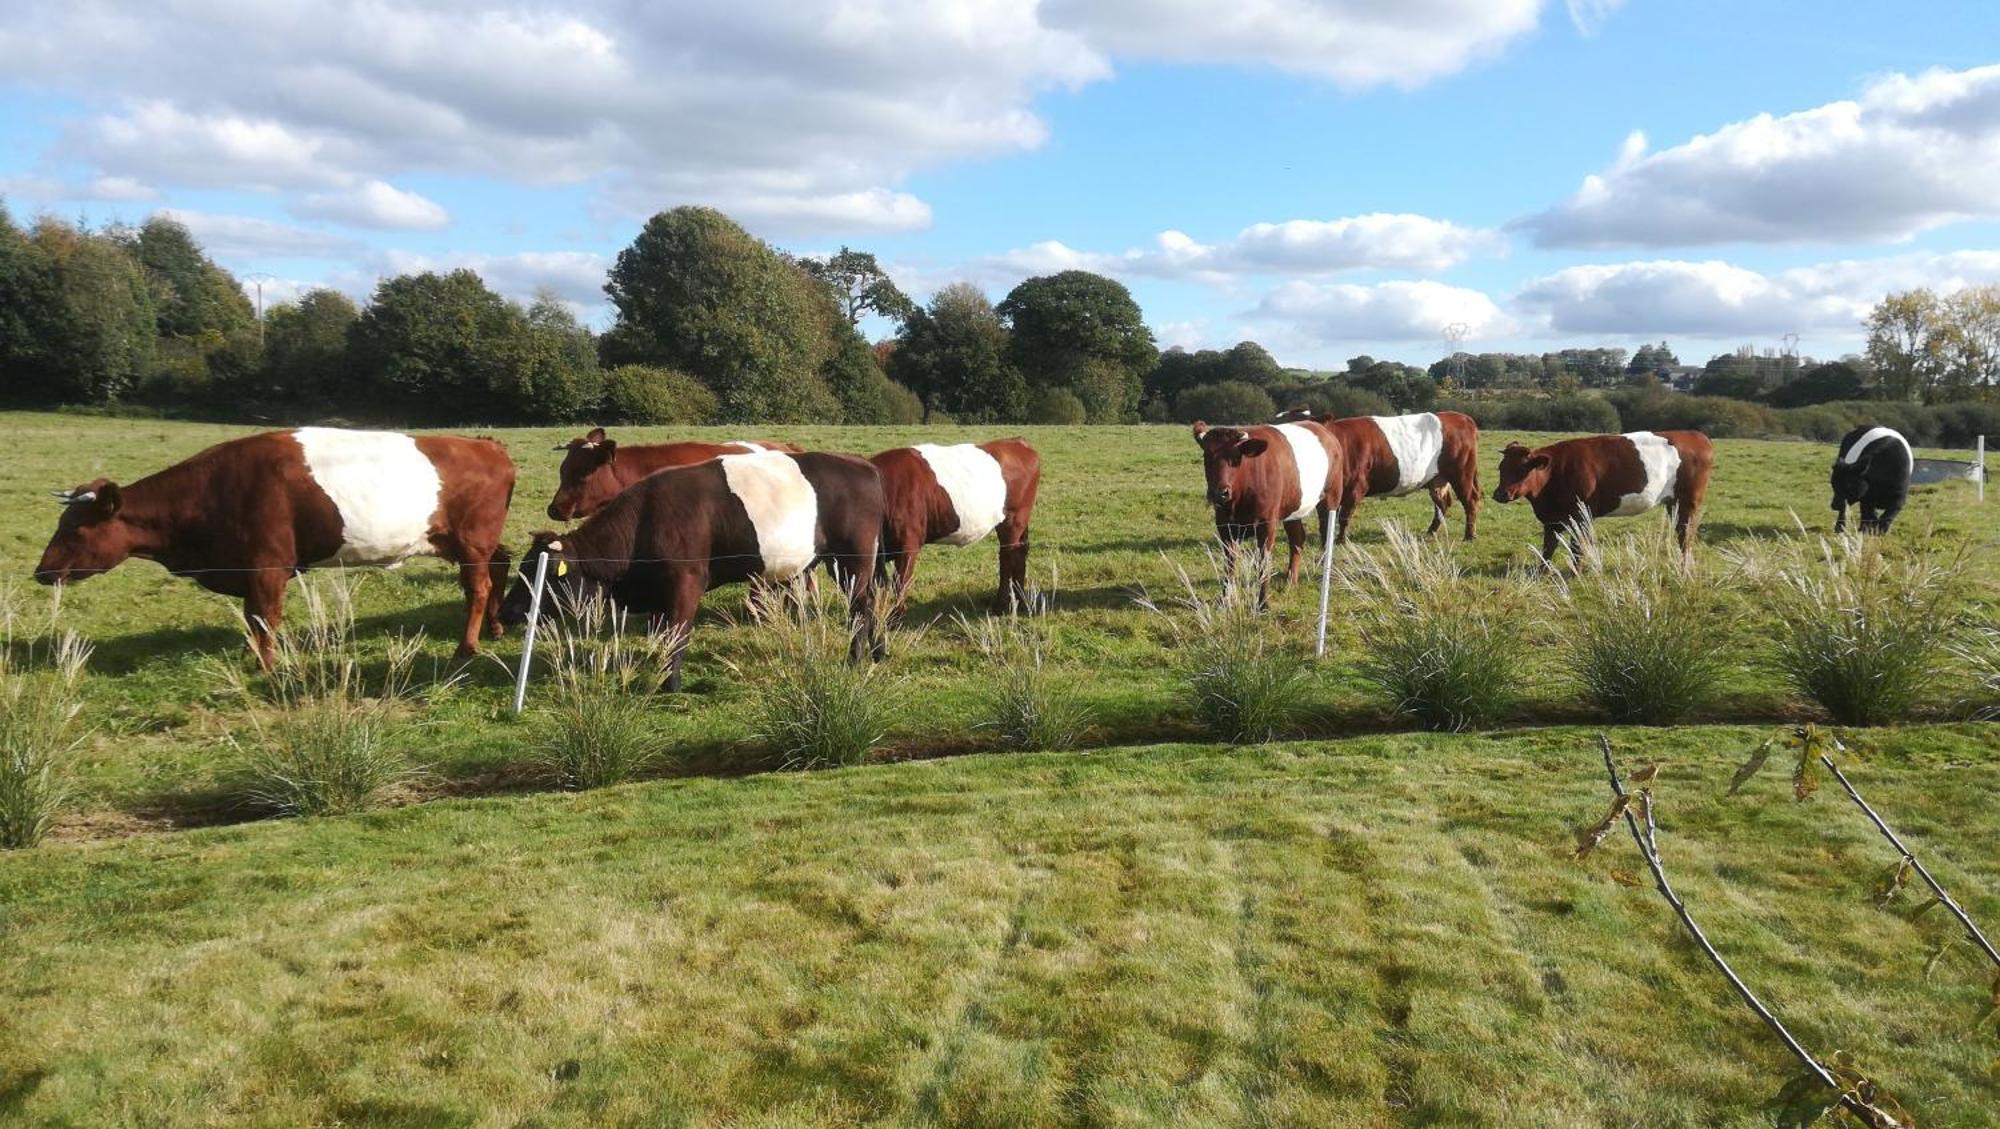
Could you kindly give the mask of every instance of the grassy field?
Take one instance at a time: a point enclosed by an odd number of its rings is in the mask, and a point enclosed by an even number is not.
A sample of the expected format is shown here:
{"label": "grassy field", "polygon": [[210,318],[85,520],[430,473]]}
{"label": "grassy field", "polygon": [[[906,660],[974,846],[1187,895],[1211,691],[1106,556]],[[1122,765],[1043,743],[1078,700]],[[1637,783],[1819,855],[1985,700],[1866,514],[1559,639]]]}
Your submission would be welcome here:
{"label": "grassy field", "polygon": [[[885,670],[900,703],[883,764],[832,772],[761,775],[749,723],[756,648],[736,590],[715,594],[692,642],[688,692],[657,707],[681,775],[578,796],[549,793],[523,767],[536,728],[506,712],[513,638],[423,710],[422,777],[394,811],[325,820],[244,822],[216,790],[244,721],[219,672],[244,661],[234,605],[140,562],[66,592],[62,619],[95,642],[81,798],[48,847],[0,856],[0,1115],[28,1124],[1231,1124],[1762,1125],[1791,1064],[1692,949],[1657,896],[1608,877],[1641,866],[1619,841],[1586,865],[1569,861],[1569,832],[1604,806],[1586,705],[1562,675],[1563,621],[1539,580],[1508,579],[1540,539],[1525,506],[1485,506],[1479,541],[1453,552],[1517,606],[1521,690],[1509,730],[1450,737],[1405,733],[1359,679],[1353,626],[1340,617],[1295,739],[1242,750],[1201,744],[1172,667],[1167,625],[1134,598],[1174,592],[1176,564],[1202,573],[1209,533],[1195,446],[1182,428],[1029,429],[1045,463],[1031,572],[1054,593],[1052,665],[1093,708],[1088,752],[932,758],[992,748],[979,729],[983,663],[952,616],[981,609],[994,583],[992,544],[926,552],[910,621]],[[1805,522],[1827,528],[1824,445],[1724,440],[1703,526],[1702,562],[1743,661],[1726,679],[1711,725],[1613,734],[1633,754],[1664,757],[1662,845],[1684,896],[1721,944],[1817,1050],[1850,1050],[1928,1125],[2000,1125],[2000,1037],[1980,1020],[1990,976],[1961,954],[1924,973],[1934,927],[1870,905],[1888,849],[1835,797],[1795,805],[1778,768],[1733,798],[1725,784],[1746,749],[1804,708],[1759,663],[1769,644],[1754,592],[1730,582],[1726,554]],[[1884,732],[1856,777],[1977,917],[2000,925],[2000,741],[1991,725],[1951,721],[1964,688],[1943,677],[1923,723]],[[243,428],[12,414],[0,476],[0,572],[24,581],[57,516],[44,491],[105,475],[128,481]],[[429,661],[448,671],[459,597],[447,567],[426,560],[364,578],[358,595],[365,649],[420,627]],[[2000,587],[1993,514],[1961,484],[1918,489],[1894,536],[1900,545],[1969,543],[1968,610],[1989,616]],[[563,430],[502,432],[522,469],[509,541],[542,527]],[[817,448],[871,451],[956,429],[802,429],[784,434]],[[1379,545],[1379,520],[1428,521],[1425,501],[1365,504],[1356,539]],[[1313,602],[1305,590],[1276,598],[1273,628],[1304,644]],[[1658,535],[1650,517],[1603,523],[1606,540]],[[1508,438],[1486,436],[1485,486]]]}

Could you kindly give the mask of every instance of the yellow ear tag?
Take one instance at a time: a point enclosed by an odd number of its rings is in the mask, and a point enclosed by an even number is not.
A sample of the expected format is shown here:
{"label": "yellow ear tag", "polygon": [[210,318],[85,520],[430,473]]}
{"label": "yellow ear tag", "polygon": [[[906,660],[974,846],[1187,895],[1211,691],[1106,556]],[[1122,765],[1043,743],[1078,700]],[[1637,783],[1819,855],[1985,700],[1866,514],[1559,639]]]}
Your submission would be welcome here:
{"label": "yellow ear tag", "polygon": [[557,563],[557,576],[561,577],[567,574],[568,568],[568,564],[566,560],[559,559]]}

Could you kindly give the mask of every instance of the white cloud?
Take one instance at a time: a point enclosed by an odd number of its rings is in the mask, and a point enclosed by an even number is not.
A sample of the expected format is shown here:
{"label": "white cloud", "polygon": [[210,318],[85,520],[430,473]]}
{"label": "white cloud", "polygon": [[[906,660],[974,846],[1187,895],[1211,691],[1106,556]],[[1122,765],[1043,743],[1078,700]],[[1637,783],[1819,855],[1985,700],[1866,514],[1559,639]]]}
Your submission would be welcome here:
{"label": "white cloud", "polygon": [[0,28],[0,73],[106,107],[70,129],[59,153],[101,175],[157,186],[257,189],[283,194],[304,214],[358,215],[402,227],[435,215],[382,198],[379,188],[420,173],[491,177],[517,184],[588,184],[599,204],[626,219],[686,201],[716,204],[767,232],[910,230],[930,223],[929,207],[901,186],[910,174],[952,160],[1029,151],[1047,138],[1036,98],[1107,78],[1118,58],[1275,67],[1354,87],[1419,85],[1489,56],[1533,28],[1545,0],[1261,0],[1222,6],[1189,0],[1143,5],[1134,0],[864,0],[832,6],[807,0],[756,3],[484,0],[329,0],[321,4],[191,0],[152,6],[24,0]]}
{"label": "white cloud", "polygon": [[2000,65],[1962,71],[1932,70],[1916,76],[1894,75],[1872,81],[1858,100],[1836,102],[1781,116],[1762,114],[1654,153],[1644,153],[1644,134],[1632,135],[1613,168],[1587,177],[1569,201],[1518,222],[1544,247],[1685,246],[1735,242],[1784,243],[1904,240],[1927,229],[1965,219],[2000,217]]}
{"label": "white cloud", "polygon": [[1059,241],[1045,241],[978,260],[969,268],[977,276],[1005,280],[1075,268],[1116,275],[1226,282],[1253,276],[1314,277],[1368,269],[1436,272],[1455,266],[1476,254],[1504,253],[1505,238],[1492,231],[1465,227],[1419,215],[1378,213],[1326,221],[1302,220],[1256,224],[1217,244],[1204,244],[1175,229],[1158,234],[1153,247],[1114,253],[1077,250]]}
{"label": "white cloud", "polygon": [[1395,281],[1371,285],[1315,283],[1294,280],[1269,292],[1249,316],[1254,320],[1275,325],[1300,344],[1313,347],[1345,342],[1410,342],[1438,340],[1447,326],[1461,323],[1469,327],[1469,340],[1505,336],[1515,328],[1485,293],[1429,281]]}
{"label": "white cloud", "polygon": [[1543,0],[1431,0],[1423,4],[1386,0],[1242,0],[1221,4],[1200,0],[1044,0],[1042,8],[1050,25],[1074,31],[1113,54],[1182,62],[1269,66],[1326,79],[1349,89],[1389,85],[1410,89],[1494,55],[1510,41],[1534,29]]}
{"label": "white cloud", "polygon": [[185,225],[210,256],[227,266],[231,260],[273,258],[335,258],[349,256],[360,250],[360,244],[352,239],[260,218],[164,208],[160,213]]}
{"label": "white cloud", "polygon": [[1924,286],[1948,292],[1972,285],[2000,282],[2000,251],[1968,251],[1943,254],[1917,254],[1862,261],[1848,260],[1812,265],[1766,274],[1720,261],[1652,261],[1572,267],[1528,282],[1513,298],[1512,307],[1554,334],[1622,334],[1640,337],[1671,335],[1733,339],[1749,337],[1776,338],[1788,332],[1856,335],[1872,306],[1888,291]]}
{"label": "white cloud", "polygon": [[1566,0],[1568,13],[1573,25],[1580,34],[1586,37],[1594,36],[1615,11],[1623,5],[1624,0]]}
{"label": "white cloud", "polygon": [[367,228],[416,230],[441,228],[450,225],[450,215],[441,205],[417,193],[405,191],[379,180],[370,180],[351,188],[305,195],[293,209],[295,215]]}

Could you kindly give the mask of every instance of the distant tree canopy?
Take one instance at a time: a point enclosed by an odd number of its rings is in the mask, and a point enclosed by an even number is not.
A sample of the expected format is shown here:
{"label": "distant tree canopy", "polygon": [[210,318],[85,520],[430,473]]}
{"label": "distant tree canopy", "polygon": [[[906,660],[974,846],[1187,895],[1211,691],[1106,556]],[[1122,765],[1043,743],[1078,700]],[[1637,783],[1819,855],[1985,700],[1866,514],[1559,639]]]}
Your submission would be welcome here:
{"label": "distant tree canopy", "polygon": [[1008,331],[991,302],[975,285],[961,282],[939,289],[926,308],[916,309],[906,321],[890,363],[890,374],[919,397],[925,420],[940,411],[961,422],[1015,422],[1024,419],[1028,404],[1028,386],[1009,358]]}
{"label": "distant tree canopy", "polygon": [[1264,388],[1278,384],[1285,379],[1284,371],[1268,351],[1254,341],[1243,341],[1227,350],[1202,350],[1191,353],[1177,346],[1159,354],[1156,365],[1144,376],[1142,402],[1159,404],[1161,414],[1165,414],[1183,392],[1193,388],[1227,382],[1238,382]]}
{"label": "distant tree canopy", "polygon": [[1866,355],[1873,368],[1878,392],[1882,399],[1940,401],[1991,398],[2000,384],[2000,286],[1969,287],[1942,298],[1927,288],[1889,294],[1874,307],[1868,320]]}
{"label": "distant tree canopy", "polygon": [[1129,291],[1120,282],[1089,272],[1074,270],[1029,279],[1016,286],[996,308],[1010,328],[1008,359],[1032,388],[1067,388],[1083,402],[1090,423],[1127,422],[1137,420],[1143,376],[1152,369],[1158,356],[1154,339]]}
{"label": "distant tree canopy", "polygon": [[809,275],[828,286],[841,306],[850,325],[856,325],[863,314],[872,313],[900,324],[906,321],[917,308],[914,302],[904,294],[881,268],[873,254],[842,246],[837,253],[824,259],[800,258],[795,263]]}

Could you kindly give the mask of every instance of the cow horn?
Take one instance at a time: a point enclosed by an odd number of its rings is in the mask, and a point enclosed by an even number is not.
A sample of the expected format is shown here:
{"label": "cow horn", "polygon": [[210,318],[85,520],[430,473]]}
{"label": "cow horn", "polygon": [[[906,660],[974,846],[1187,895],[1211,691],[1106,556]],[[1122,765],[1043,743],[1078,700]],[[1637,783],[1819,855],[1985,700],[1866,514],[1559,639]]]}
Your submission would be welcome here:
{"label": "cow horn", "polygon": [[70,502],[79,503],[94,501],[97,496],[97,491],[85,491],[72,494],[69,500]]}
{"label": "cow horn", "polygon": [[49,492],[53,497],[66,504],[74,500],[74,491],[68,490],[51,490]]}

